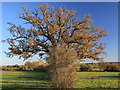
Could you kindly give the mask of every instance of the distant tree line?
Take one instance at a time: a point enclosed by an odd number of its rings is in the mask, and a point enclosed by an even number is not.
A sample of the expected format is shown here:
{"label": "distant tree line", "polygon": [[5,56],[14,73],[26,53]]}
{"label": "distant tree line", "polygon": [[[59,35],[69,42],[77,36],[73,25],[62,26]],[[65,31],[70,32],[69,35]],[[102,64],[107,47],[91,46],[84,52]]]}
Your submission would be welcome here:
{"label": "distant tree line", "polygon": [[[76,70],[77,72],[84,71],[120,71],[120,63],[118,62],[106,62],[102,63],[81,63],[78,67],[77,65]],[[4,70],[12,70],[27,71],[32,71],[30,70],[34,71],[47,72],[51,72],[49,69],[49,65],[44,63],[45,62],[38,61],[34,61],[32,62],[28,61],[23,65],[16,65],[18,64],[12,65],[2,66],[1,69]]]}
{"label": "distant tree line", "polygon": [[79,67],[77,67],[77,71],[110,71],[115,72],[116,71],[120,71],[120,63],[118,62],[104,62],[100,63],[88,63],[79,65]]}
{"label": "distant tree line", "polygon": [[[47,64],[44,63],[44,62],[41,61],[33,61],[33,62],[27,61],[24,65],[18,65],[18,64],[15,64],[15,65],[7,65],[7,66],[2,66],[1,68],[2,68],[2,70],[19,70],[19,71],[31,71],[32,70],[32,71],[36,71],[37,70],[37,71],[47,71],[46,67],[47,68]],[[44,69],[44,70],[43,69]],[[46,70],[45,70],[46,69]]]}

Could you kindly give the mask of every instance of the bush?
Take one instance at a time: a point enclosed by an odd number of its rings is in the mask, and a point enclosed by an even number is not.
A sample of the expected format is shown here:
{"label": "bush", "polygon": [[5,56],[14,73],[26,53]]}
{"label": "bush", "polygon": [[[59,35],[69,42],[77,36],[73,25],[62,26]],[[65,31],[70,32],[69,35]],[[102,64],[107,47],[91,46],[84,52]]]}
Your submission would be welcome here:
{"label": "bush", "polygon": [[48,66],[41,66],[34,68],[35,71],[46,72],[48,72]]}
{"label": "bush", "polygon": [[111,65],[106,65],[104,69],[104,71],[114,71],[112,72],[116,71],[120,71],[120,70],[119,66]]}
{"label": "bush", "polygon": [[13,67],[20,67],[20,66],[16,64],[16,65],[11,66]]}
{"label": "bush", "polygon": [[29,62],[31,61],[27,61],[25,64],[27,70],[33,70],[37,68],[39,68],[39,66],[43,66],[44,64],[44,62],[36,60],[37,61]]}
{"label": "bush", "polygon": [[17,70],[20,71],[25,71],[26,70],[26,66],[19,66],[21,67]]}
{"label": "bush", "polygon": [[77,66],[76,68],[76,72],[79,72],[80,70],[80,66]]}
{"label": "bush", "polygon": [[89,65],[81,65],[80,67],[80,71],[92,71],[92,67]]}

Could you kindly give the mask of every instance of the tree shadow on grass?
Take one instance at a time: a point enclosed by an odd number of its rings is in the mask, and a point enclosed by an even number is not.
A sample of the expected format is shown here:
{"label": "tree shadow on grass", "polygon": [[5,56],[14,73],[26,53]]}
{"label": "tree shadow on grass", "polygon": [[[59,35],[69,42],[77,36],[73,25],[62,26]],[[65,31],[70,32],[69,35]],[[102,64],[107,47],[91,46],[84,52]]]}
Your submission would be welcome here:
{"label": "tree shadow on grass", "polygon": [[31,80],[45,80],[50,81],[51,79],[49,75],[47,76],[23,76],[17,77],[18,79]]}
{"label": "tree shadow on grass", "polygon": [[12,90],[25,89],[29,89],[27,90],[31,89],[35,89],[44,88],[48,88],[46,87],[48,86],[44,85],[41,84],[37,86],[27,85],[28,86],[24,85],[16,85],[12,84],[14,85],[10,84],[12,85],[4,85],[3,84],[2,89]]}
{"label": "tree shadow on grass", "polygon": [[30,80],[45,80],[50,81],[51,80],[50,73],[46,72],[37,72],[36,75],[33,71],[34,74],[30,74],[30,73],[26,75],[17,76],[17,78],[21,79]]}
{"label": "tree shadow on grass", "polygon": [[103,71],[76,71],[79,72],[105,72]]}
{"label": "tree shadow on grass", "polygon": [[102,77],[105,78],[103,77],[108,78],[113,78],[120,79],[120,76],[99,76],[97,77]]}
{"label": "tree shadow on grass", "polygon": [[[23,71],[22,70],[23,74],[17,75],[11,75],[11,77],[13,77],[13,80],[18,80],[18,82],[16,81],[12,81],[12,78],[11,80],[11,81],[3,82],[4,84],[3,83],[3,88],[44,88],[48,87],[48,84],[51,79],[50,74],[51,73],[45,72],[41,72],[27,71]],[[11,83],[10,85],[6,85],[10,83]]]}

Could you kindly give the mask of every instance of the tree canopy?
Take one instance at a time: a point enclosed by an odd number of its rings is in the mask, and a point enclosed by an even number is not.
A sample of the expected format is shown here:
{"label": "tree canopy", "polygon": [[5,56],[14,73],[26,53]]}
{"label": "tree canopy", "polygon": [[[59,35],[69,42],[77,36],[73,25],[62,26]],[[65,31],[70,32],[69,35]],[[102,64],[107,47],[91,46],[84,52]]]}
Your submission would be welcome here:
{"label": "tree canopy", "polygon": [[[49,55],[52,49],[51,48],[56,46],[57,45],[64,45],[77,51],[77,54],[80,59],[90,58],[96,60],[100,60],[103,58],[99,56],[104,53],[105,55],[104,48],[104,47],[106,43],[99,43],[99,42],[103,36],[105,36],[109,33],[100,27],[95,28],[91,27],[91,24],[94,22],[90,19],[91,15],[90,14],[83,16],[85,17],[81,20],[79,20],[77,15],[75,11],[73,10],[68,10],[62,7],[60,7],[54,8],[49,6],[49,4],[45,3],[47,4],[43,5],[39,4],[38,7],[41,10],[35,9],[35,11],[34,12],[30,12],[26,7],[22,7],[24,11],[24,13],[20,15],[20,18],[25,20],[26,21],[25,24],[30,24],[30,28],[27,29],[22,27],[23,26],[16,26],[15,24],[9,23],[11,26],[8,30],[12,35],[14,37],[6,39],[10,46],[9,48],[10,52],[7,53],[10,57],[16,55],[20,55],[18,56],[25,58],[23,59],[27,59],[35,55],[35,54],[39,54],[41,56],[45,54],[47,54]],[[40,14],[41,12],[41,16]]]}
{"label": "tree canopy", "polygon": [[21,57],[25,60],[34,56],[37,54],[40,57],[47,55],[46,59],[47,63],[49,63],[50,66],[53,71],[53,75],[52,82],[53,80],[51,87],[58,88],[58,87],[65,88],[72,88],[73,86],[75,70],[75,64],[74,62],[78,60],[83,60],[88,58],[91,59],[101,61],[104,59],[103,55],[107,53],[104,52],[105,44],[107,43],[100,43],[100,41],[103,37],[108,35],[108,32],[104,30],[101,27],[93,28],[91,24],[93,23],[92,19],[90,19],[91,15],[90,14],[86,15],[84,15],[83,19],[79,20],[75,10],[67,10],[66,8],[62,7],[58,7],[56,8],[52,7],[47,3],[43,5],[39,4],[37,10],[36,8],[34,12],[29,11],[26,7],[22,7],[24,11],[24,13],[20,15],[21,19],[25,20],[25,24],[27,24],[31,27],[27,28],[23,28],[22,26],[18,26],[14,24],[10,23],[7,23],[11,26],[8,30],[12,35],[12,37],[5,40],[9,45],[9,52],[5,52],[9,57],[13,57],[14,55],[18,55],[20,59]]}

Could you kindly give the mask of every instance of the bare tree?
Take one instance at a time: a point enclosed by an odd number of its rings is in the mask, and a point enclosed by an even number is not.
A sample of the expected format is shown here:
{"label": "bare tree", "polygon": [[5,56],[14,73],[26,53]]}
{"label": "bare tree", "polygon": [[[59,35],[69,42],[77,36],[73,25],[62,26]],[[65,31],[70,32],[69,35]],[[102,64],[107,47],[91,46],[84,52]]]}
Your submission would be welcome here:
{"label": "bare tree", "polygon": [[24,13],[20,15],[20,18],[26,21],[25,24],[29,24],[31,27],[28,29],[24,28],[20,26],[16,26],[15,24],[9,23],[11,26],[8,30],[12,35],[14,37],[4,40],[10,45],[9,49],[10,51],[6,53],[9,57],[14,57],[12,56],[17,55],[21,58],[22,56],[25,60],[34,56],[35,55],[39,55],[39,57],[41,57],[45,55],[47,56],[46,58],[47,64],[48,62],[51,67],[50,69],[54,70],[53,71],[53,81],[51,87],[56,88],[72,88],[74,80],[72,80],[73,75],[75,72],[75,62],[78,60],[91,59],[99,61],[103,61],[103,55],[105,54],[104,49],[106,43],[100,43],[101,38],[105,36],[107,36],[108,32],[104,30],[100,27],[94,28],[90,25],[94,22],[90,19],[91,15],[85,15],[82,20],[79,20],[77,15],[75,11],[73,10],[67,10],[66,8],[60,7],[55,8],[51,7],[50,7],[48,3],[47,3],[43,5],[38,5],[39,10],[37,9],[36,8],[34,12],[30,12],[26,7],[23,7]]}

